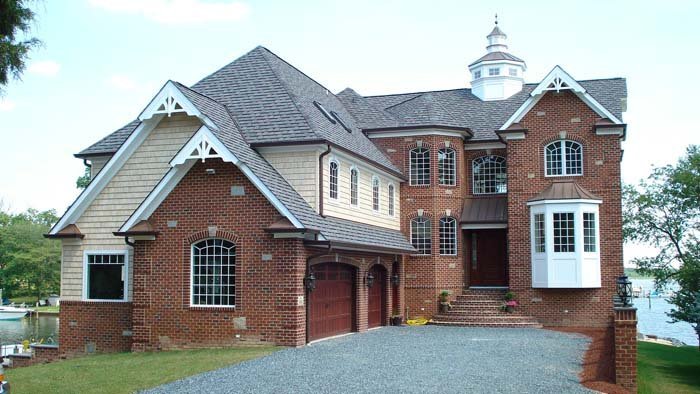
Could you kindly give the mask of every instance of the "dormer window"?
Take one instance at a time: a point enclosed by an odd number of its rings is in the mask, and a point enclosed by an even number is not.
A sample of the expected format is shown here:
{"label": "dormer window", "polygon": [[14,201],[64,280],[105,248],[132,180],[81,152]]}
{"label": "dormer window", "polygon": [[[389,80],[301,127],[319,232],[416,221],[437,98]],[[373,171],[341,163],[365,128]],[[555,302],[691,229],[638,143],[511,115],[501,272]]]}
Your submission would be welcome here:
{"label": "dormer window", "polygon": [[500,74],[500,68],[490,68],[488,69],[489,73],[489,76],[499,76]]}
{"label": "dormer window", "polygon": [[480,71],[475,71],[473,74],[473,79],[477,79],[481,78],[481,71],[479,70]]}

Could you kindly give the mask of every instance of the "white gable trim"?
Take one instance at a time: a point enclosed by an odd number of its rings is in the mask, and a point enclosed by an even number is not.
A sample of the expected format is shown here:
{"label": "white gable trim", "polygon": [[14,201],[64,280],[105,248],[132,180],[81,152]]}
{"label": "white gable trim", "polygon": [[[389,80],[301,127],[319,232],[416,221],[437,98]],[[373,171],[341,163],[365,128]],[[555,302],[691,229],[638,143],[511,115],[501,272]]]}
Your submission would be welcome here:
{"label": "white gable trim", "polygon": [[145,140],[153,129],[154,129],[163,117],[163,115],[157,115],[154,117],[144,121],[140,124],[136,128],[104,167],[90,183],[87,188],[83,191],[49,232],[52,236],[68,225],[75,223],[114,176],[121,169],[128,159]]}
{"label": "white gable trim", "polygon": [[[284,216],[297,228],[304,229],[303,225],[271,191],[253,171],[236,157],[206,126],[202,126],[180,150],[170,162],[171,168],[137,209],[121,227],[118,232],[125,232],[142,220],[147,220],[174,189],[198,160],[204,161],[208,158],[220,158],[237,166],[244,174],[280,213]],[[200,148],[207,145],[214,148],[216,154],[208,155]]]}
{"label": "white gable trim", "polygon": [[622,124],[621,120],[617,118],[592,97],[580,84],[565,71],[557,64],[537,86],[531,93],[530,96],[501,127],[500,130],[505,130],[514,123],[520,122],[525,115],[531,110],[548,91],[552,91],[559,92],[563,90],[570,90],[575,94],[600,116],[604,118],[608,118],[616,124]]}
{"label": "white gable trim", "polygon": [[203,123],[213,129],[218,130],[218,127],[207,117],[200,112],[172,81],[168,81],[160,90],[141,113],[138,118],[143,121],[157,115],[166,115],[169,117],[174,113],[185,113],[190,116],[195,116],[202,120]]}

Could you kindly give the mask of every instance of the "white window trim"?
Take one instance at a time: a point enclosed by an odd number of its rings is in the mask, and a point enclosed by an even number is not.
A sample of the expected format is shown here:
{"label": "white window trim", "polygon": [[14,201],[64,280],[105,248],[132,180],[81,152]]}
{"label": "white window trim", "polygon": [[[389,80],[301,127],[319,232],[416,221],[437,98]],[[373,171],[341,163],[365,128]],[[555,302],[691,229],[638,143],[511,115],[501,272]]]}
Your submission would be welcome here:
{"label": "white window trim", "polygon": [[[432,231],[432,221],[430,218],[426,218],[430,223],[429,227],[431,231],[430,238],[430,253],[416,253],[410,255],[412,256],[430,256],[433,254]],[[412,234],[413,236],[413,228],[412,224],[414,220],[421,218],[422,217],[415,217],[410,219],[409,224],[409,240],[412,244],[413,239]],[[417,247],[416,250],[420,250]]]}
{"label": "white window trim", "polygon": [[[328,165],[328,181],[329,179],[328,188],[328,198],[333,201],[338,201],[340,193],[340,167],[341,169],[340,162],[334,157],[329,160]],[[331,166],[334,162],[337,167],[336,182],[336,197],[331,196],[332,175]]]}
{"label": "white window trim", "polygon": [[[409,158],[408,156],[409,174],[409,185],[412,186],[425,187],[429,187],[431,184],[432,169],[431,156],[431,148],[423,146],[421,147],[417,147],[411,148],[408,152]],[[420,184],[414,183],[413,176],[412,156],[412,152],[418,149],[424,149],[427,151],[428,159],[428,182],[425,184]]]}
{"label": "white window trim", "polygon": [[[396,216],[396,187],[394,183],[392,182],[388,182],[387,187],[387,215],[392,218]],[[390,210],[390,203],[393,207],[393,214]],[[390,188],[393,188],[393,195],[389,192]]]}
{"label": "white window trim", "polygon": [[[458,256],[458,240],[457,236],[459,228],[456,218],[450,216],[446,216],[439,219],[438,224],[438,241],[439,239],[438,251],[439,255],[444,256]],[[453,230],[454,253],[446,254],[441,253],[442,242],[442,238],[440,237],[441,233],[442,226],[442,221],[446,219],[451,219],[453,224],[454,232]]]}
{"label": "white window trim", "polygon": [[[129,302],[129,268],[130,270],[129,258],[130,254],[128,249],[124,249],[120,250],[84,250],[83,255],[82,301],[99,302],[114,302],[118,303]],[[124,255],[124,295],[122,299],[92,299],[88,298],[89,294],[88,288],[89,284],[88,271],[88,255]]]}
{"label": "white window trim", "polygon": [[[583,144],[577,141],[569,139],[562,139],[553,141],[543,146],[543,152],[544,176],[549,178],[560,177],[579,177],[584,175],[584,171],[585,165]],[[567,142],[572,142],[578,144],[581,148],[581,174],[565,174],[566,170],[566,150],[565,143]],[[560,143],[561,155],[562,174],[558,174],[550,175],[547,174],[547,147],[556,143]]]}
{"label": "white window trim", "polygon": [[[237,273],[238,263],[238,245],[232,241],[224,238],[212,237],[201,239],[190,244],[190,259],[189,290],[189,308],[217,308],[236,309],[236,305],[238,302],[238,287],[236,281],[238,277]],[[209,305],[193,304],[194,295],[193,292],[194,283],[194,256],[193,249],[195,244],[210,239],[224,239],[234,244],[236,248],[236,261],[234,271],[234,287],[236,304],[232,305]]]}
{"label": "white window trim", "polygon": [[[457,151],[450,147],[446,147],[438,149],[438,184],[441,186],[457,186],[457,176],[458,178],[457,169],[458,169],[457,162],[458,161],[457,156]],[[441,151],[452,151],[452,177],[453,183],[442,183],[440,177],[440,169],[441,171],[440,159],[439,159]]]}
{"label": "white window trim", "polygon": [[[349,203],[352,208],[359,208],[361,204],[360,203],[361,197],[360,199],[361,172],[359,168],[354,164],[350,166],[349,175],[349,179],[350,183],[349,194],[350,198]],[[357,203],[355,204],[352,203],[352,171],[355,170],[357,174]]]}
{"label": "white window trim", "polygon": [[[370,184],[371,188],[372,202],[372,211],[376,214],[377,214],[381,212],[381,180],[377,175],[373,175],[371,179],[371,183]],[[375,180],[377,183],[377,209],[374,208],[374,186]]]}
{"label": "white window trim", "polygon": [[[472,194],[477,195],[500,195],[507,194],[507,189],[508,185],[507,178],[507,170],[508,166],[506,158],[502,156],[498,155],[483,155],[485,156],[480,156],[473,159],[472,162],[471,176],[472,182]],[[503,159],[504,164],[506,173],[506,192],[495,192],[491,193],[487,192],[476,192],[477,188],[476,187],[475,170],[474,172],[475,163],[477,160],[485,158],[493,158],[491,157]]]}

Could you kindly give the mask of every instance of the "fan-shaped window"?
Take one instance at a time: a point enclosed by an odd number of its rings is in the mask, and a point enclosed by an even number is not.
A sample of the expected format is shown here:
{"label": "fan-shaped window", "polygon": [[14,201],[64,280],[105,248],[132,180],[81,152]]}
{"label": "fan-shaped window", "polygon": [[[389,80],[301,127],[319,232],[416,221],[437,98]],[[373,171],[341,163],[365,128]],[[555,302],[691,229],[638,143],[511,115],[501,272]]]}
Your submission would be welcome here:
{"label": "fan-shaped window", "polygon": [[578,142],[567,140],[563,140],[550,143],[545,148],[545,174],[548,176],[559,176],[582,175],[583,171],[582,145]]}
{"label": "fan-shaped window", "polygon": [[393,184],[389,184],[388,187],[388,212],[389,216],[394,216],[395,212],[395,188]]}
{"label": "fan-shaped window", "polygon": [[374,211],[378,212],[380,208],[380,183],[379,178],[375,176],[375,177],[372,178],[372,202],[373,200],[372,206]]}
{"label": "fan-shaped window", "polygon": [[431,220],[425,217],[418,217],[411,220],[411,241],[413,245],[417,250],[419,255],[430,255],[432,243],[431,234]]}
{"label": "fan-shaped window", "polygon": [[329,166],[329,194],[330,198],[334,199],[338,199],[338,168],[339,166],[337,162],[331,159]]}
{"label": "fan-shaped window", "polygon": [[443,148],[438,151],[438,163],[439,181],[440,185],[454,186],[456,183],[456,155],[454,150],[450,148]]}
{"label": "fan-shaped window", "polygon": [[457,223],[455,218],[451,217],[440,218],[439,225],[440,255],[457,255]]}
{"label": "fan-shaped window", "polygon": [[490,155],[474,159],[472,164],[473,186],[473,194],[494,194],[507,192],[507,175],[506,162],[505,158],[498,156]]}
{"label": "fan-shaped window", "polygon": [[356,206],[359,204],[358,197],[358,171],[356,168],[352,168],[350,172],[350,200],[352,205]]}
{"label": "fan-shaped window", "polygon": [[411,185],[430,185],[430,151],[426,148],[421,147],[419,148],[415,148],[410,151],[410,161],[409,176]]}
{"label": "fan-shaped window", "polygon": [[191,305],[202,306],[235,306],[236,248],[232,242],[222,239],[206,239],[193,244],[191,250]]}

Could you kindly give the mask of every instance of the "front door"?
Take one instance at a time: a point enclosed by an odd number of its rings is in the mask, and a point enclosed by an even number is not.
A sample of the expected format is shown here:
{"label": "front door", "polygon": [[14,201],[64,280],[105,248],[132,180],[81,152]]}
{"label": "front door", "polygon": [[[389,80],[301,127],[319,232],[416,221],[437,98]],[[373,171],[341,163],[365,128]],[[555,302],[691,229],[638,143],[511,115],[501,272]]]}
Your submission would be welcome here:
{"label": "front door", "polygon": [[368,328],[372,328],[382,326],[385,324],[386,318],[385,310],[386,306],[386,271],[381,265],[375,265],[370,271],[374,278],[373,286],[368,289]]}
{"label": "front door", "polygon": [[470,286],[508,286],[507,271],[507,234],[505,229],[489,229],[487,230],[474,230],[467,232],[467,255],[466,262],[469,274],[469,282]]}

